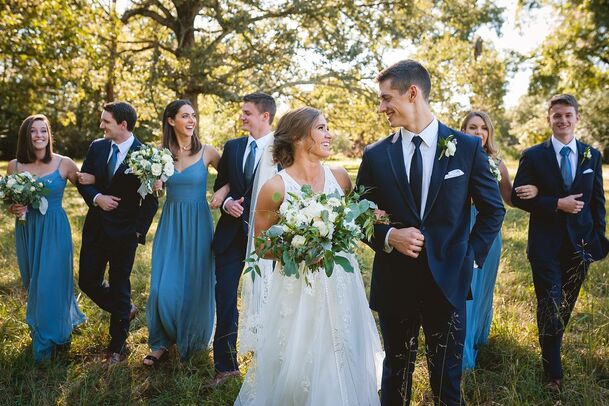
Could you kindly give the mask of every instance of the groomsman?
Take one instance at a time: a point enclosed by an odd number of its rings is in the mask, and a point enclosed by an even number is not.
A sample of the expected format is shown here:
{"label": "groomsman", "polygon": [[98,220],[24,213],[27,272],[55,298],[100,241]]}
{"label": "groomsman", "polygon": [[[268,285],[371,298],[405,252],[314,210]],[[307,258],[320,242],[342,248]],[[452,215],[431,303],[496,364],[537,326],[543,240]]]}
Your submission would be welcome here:
{"label": "groomsman", "polygon": [[[82,172],[95,175],[95,183],[91,185],[79,185],[78,189],[89,207],[83,228],[79,275],[79,285],[82,291],[94,301],[99,307],[111,314],[109,333],[111,337],[105,361],[110,365],[120,362],[126,357],[126,343],[130,321],[135,315],[136,308],[131,303],[130,276],[138,243],[144,244],[146,235],[158,206],[158,200],[152,195],[148,195],[143,201],[137,192],[140,182],[134,174],[124,174],[127,167],[124,162],[129,152],[139,149],[141,145],[140,141],[132,134],[137,118],[136,110],[127,102],[113,102],[103,105],[100,128],[104,131],[104,138],[92,141],[82,166]],[[109,284],[103,280],[107,264],[109,265],[108,276]]]}
{"label": "groomsman", "polygon": [[[563,375],[560,353],[563,335],[591,262],[605,258],[609,249],[609,243],[605,237],[605,201],[603,188],[601,155],[597,150],[577,140],[574,135],[579,120],[578,103],[573,95],[561,94],[552,97],[549,102],[547,119],[552,132],[551,138],[523,152],[515,179],[512,200],[514,205],[530,213],[527,254],[531,265],[537,301],[537,320],[543,367],[548,389],[560,392]],[[529,200],[522,199],[520,185],[533,184],[540,190],[538,196]]]}
{"label": "groomsman", "polygon": [[242,129],[249,132],[248,136],[230,140],[225,144],[214,187],[215,191],[228,183],[230,187],[229,195],[223,203],[221,216],[218,222],[212,245],[215,255],[216,286],[215,290],[216,300],[217,322],[213,346],[216,375],[212,385],[218,386],[228,378],[239,375],[236,346],[238,326],[237,293],[239,281],[244,265],[246,250],[252,189],[255,174],[262,153],[273,141],[271,125],[276,112],[275,100],[267,94],[259,92],[244,96],[241,112]]}
{"label": "groomsman", "polygon": [[[505,211],[496,181],[491,174],[487,156],[483,151],[480,138],[469,136],[449,128],[434,117],[429,106],[431,83],[427,70],[417,61],[403,60],[385,69],[378,75],[380,110],[398,131],[365,148],[356,183],[369,189],[368,197],[389,214],[393,225],[376,224],[373,238],[369,243],[375,252],[370,293],[370,307],[378,312],[385,350],[381,392],[381,405],[388,406],[409,404],[420,328],[424,330],[430,379],[435,404],[450,405],[463,404],[460,391],[463,343],[465,336],[465,304],[470,288],[474,260],[481,266],[501,226]],[[479,211],[470,234],[471,200]]]}

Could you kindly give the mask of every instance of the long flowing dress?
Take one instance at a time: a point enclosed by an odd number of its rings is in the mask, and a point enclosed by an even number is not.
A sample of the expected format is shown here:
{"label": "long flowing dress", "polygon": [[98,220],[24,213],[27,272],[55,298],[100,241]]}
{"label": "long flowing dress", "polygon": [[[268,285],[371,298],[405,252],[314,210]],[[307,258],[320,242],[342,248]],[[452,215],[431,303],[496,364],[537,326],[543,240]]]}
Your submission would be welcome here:
{"label": "long flowing dress", "polygon": [[[499,266],[500,262],[502,241],[501,237],[500,231],[493,242],[482,268],[474,267],[471,288],[473,299],[466,302],[466,336],[464,345],[462,369],[471,369],[475,368],[477,356],[480,346],[487,344],[493,315],[493,294]],[[477,213],[476,209],[472,204],[471,213],[471,223],[470,228],[473,227]]]}
{"label": "long flowing dress", "polygon": [[28,207],[25,224],[16,219],[15,232],[17,258],[23,286],[28,292],[26,315],[26,321],[31,331],[33,352],[36,363],[52,357],[54,347],[69,343],[73,328],[83,323],[87,319],[79,308],[74,295],[72,235],[68,218],[62,206],[62,202],[66,181],[59,173],[59,164],[55,171],[38,178],[50,192],[46,197],[48,201],[48,208],[46,214],[41,214],[39,210]]}
{"label": "long flowing dress", "polygon": [[213,257],[211,247],[213,224],[211,213],[206,198],[206,189],[208,172],[202,158],[182,171],[177,171],[166,181],[167,195],[153,243],[152,257],[151,285],[146,311],[149,334],[149,344],[152,350],[166,349],[175,343],[182,359],[187,359],[195,352],[209,346],[214,326],[215,302],[214,288],[215,282]]}
{"label": "long flowing dress", "polygon": [[[269,299],[262,313],[262,327],[252,361],[237,399],[235,405],[285,406],[328,405],[338,406],[379,405],[378,391],[382,366],[383,354],[377,329],[365,295],[364,285],[355,255],[343,253],[355,269],[354,273],[348,273],[341,269],[335,269],[330,278],[323,272],[315,272],[309,276],[310,287],[305,282],[305,278],[286,277],[278,266],[273,273]],[[324,192],[329,193],[341,189],[329,168],[324,167],[325,173]],[[284,170],[280,174],[285,184],[286,198],[290,198],[287,192],[300,193],[300,187]]]}

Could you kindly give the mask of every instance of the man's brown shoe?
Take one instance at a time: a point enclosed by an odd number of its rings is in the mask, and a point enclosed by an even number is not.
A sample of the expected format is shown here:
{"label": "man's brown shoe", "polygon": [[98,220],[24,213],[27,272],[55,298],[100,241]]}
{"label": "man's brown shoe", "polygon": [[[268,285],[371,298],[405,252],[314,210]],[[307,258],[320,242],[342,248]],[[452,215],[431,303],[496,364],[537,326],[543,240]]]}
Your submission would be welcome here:
{"label": "man's brown shoe", "polygon": [[227,380],[231,378],[238,377],[240,376],[240,371],[238,370],[234,370],[236,371],[230,371],[218,372],[215,376],[212,382],[208,385],[207,386],[211,388],[215,388],[221,385]]}
{"label": "man's brown shoe", "polygon": [[554,378],[549,380],[547,384],[546,383],[545,388],[551,392],[558,393],[560,393],[562,388],[562,382],[560,378]]}

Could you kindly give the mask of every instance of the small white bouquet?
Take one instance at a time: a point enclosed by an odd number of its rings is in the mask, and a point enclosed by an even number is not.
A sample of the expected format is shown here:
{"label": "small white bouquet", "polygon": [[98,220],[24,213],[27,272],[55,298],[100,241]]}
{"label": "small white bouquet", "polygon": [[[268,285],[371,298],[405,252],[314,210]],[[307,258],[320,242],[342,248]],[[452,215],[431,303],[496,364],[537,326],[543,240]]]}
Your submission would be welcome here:
{"label": "small white bouquet", "polygon": [[318,271],[323,268],[328,276],[332,275],[335,265],[339,265],[347,272],[354,272],[350,261],[339,253],[352,253],[358,240],[372,237],[375,223],[388,221],[385,216],[377,217],[377,207],[373,202],[359,197],[366,191],[362,188],[346,196],[342,196],[338,193],[329,194],[314,193],[309,185],[304,185],[301,190],[302,196],[290,193],[291,199],[286,199],[281,205],[279,211],[279,221],[256,238],[258,253],[252,252],[245,261],[246,265],[245,271],[260,275],[260,270],[257,264],[258,259],[269,253],[283,265],[283,274],[299,278],[302,273]]}
{"label": "small white bouquet", "polygon": [[[48,202],[45,196],[49,195],[49,190],[29,172],[25,171],[20,173],[8,175],[4,177],[0,177],[0,199],[7,204],[20,204],[26,206],[30,206],[35,209],[39,210],[42,215],[46,214],[48,207]],[[26,212],[18,219],[23,222],[26,222]]]}
{"label": "small white bouquet", "polygon": [[501,182],[501,173],[498,166],[498,161],[497,161],[491,156],[489,156],[488,159],[489,166],[490,168],[490,172],[497,182]]}
{"label": "small white bouquet", "polygon": [[128,168],[125,172],[127,174],[133,174],[137,176],[141,183],[137,191],[143,199],[149,194],[153,194],[153,185],[158,179],[165,183],[174,173],[174,161],[171,152],[167,149],[160,149],[143,143],[140,149],[133,152],[129,155],[126,161]]}

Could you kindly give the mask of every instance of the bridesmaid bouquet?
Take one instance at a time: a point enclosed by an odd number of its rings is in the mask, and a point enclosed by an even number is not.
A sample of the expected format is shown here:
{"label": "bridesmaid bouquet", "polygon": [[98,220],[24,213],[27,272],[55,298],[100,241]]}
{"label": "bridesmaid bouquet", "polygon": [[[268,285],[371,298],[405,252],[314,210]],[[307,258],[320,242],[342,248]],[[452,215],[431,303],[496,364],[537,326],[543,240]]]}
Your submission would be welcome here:
{"label": "bridesmaid bouquet", "polygon": [[323,268],[328,276],[332,275],[335,265],[339,265],[347,272],[354,272],[353,267],[348,259],[338,253],[352,252],[358,240],[372,237],[375,223],[387,221],[385,216],[378,216],[377,206],[371,201],[359,198],[366,192],[363,187],[345,196],[335,193],[330,194],[314,193],[309,185],[304,185],[301,190],[302,196],[290,193],[291,199],[286,199],[281,205],[279,211],[279,221],[256,238],[257,254],[253,251],[245,261],[246,263],[245,273],[252,272],[252,278],[261,274],[257,262],[260,257],[270,254],[283,264],[283,274],[298,278],[305,272],[315,272]]}
{"label": "bridesmaid bouquet", "polygon": [[[42,215],[46,214],[48,207],[48,202],[45,196],[49,195],[49,190],[30,173],[26,171],[20,173],[8,175],[4,177],[0,177],[0,199],[7,204],[19,204],[31,207],[40,211]],[[26,222],[26,215],[25,213],[18,219],[22,222]]]}
{"label": "bridesmaid bouquet", "polygon": [[128,168],[125,172],[127,174],[133,174],[137,176],[141,183],[137,191],[143,199],[149,194],[153,194],[153,185],[158,179],[165,183],[174,173],[174,161],[171,152],[167,149],[161,149],[145,144],[139,149],[130,154],[126,161]]}

